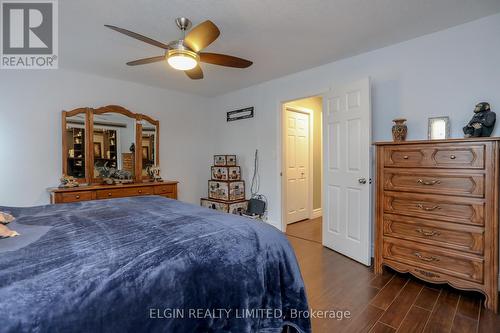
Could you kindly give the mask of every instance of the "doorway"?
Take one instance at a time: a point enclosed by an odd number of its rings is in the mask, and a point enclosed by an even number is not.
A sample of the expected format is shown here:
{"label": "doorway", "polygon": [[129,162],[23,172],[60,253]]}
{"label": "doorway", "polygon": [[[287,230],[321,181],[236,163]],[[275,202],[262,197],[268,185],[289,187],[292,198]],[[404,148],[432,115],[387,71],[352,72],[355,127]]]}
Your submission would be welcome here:
{"label": "doorway", "polygon": [[282,128],[283,138],[282,142],[283,166],[283,209],[286,232],[291,235],[321,243],[322,217],[322,122],[323,100],[322,95],[289,101],[283,104],[282,113]]}

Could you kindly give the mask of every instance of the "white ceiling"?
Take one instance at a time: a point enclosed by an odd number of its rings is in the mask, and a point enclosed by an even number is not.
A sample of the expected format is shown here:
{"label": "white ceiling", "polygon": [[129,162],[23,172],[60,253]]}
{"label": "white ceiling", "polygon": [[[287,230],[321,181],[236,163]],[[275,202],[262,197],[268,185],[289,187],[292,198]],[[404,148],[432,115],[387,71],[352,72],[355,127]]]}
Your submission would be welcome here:
{"label": "white ceiling", "polygon": [[[500,0],[250,0],[112,0],[59,0],[60,67],[206,96],[213,96],[358,54],[417,37],[500,12]],[[206,64],[202,65],[205,75],[205,80],[192,81],[183,74],[170,68],[164,63],[160,63],[131,67],[125,65],[126,61],[163,54],[162,50],[107,29],[102,25],[110,24],[125,28],[164,42],[179,39],[179,32],[173,20],[180,15],[191,19],[195,25],[209,18],[219,26],[222,35],[206,51],[231,54],[254,61],[254,65],[245,70],[228,68]]]}

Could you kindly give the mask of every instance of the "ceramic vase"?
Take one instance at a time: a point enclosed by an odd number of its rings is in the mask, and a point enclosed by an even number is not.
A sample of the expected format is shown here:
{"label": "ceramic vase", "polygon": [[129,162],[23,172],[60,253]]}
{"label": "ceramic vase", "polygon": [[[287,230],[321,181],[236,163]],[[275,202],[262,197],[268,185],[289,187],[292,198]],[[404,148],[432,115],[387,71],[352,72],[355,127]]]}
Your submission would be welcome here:
{"label": "ceramic vase", "polygon": [[406,120],[407,119],[399,118],[398,119],[394,119],[393,122],[395,123],[392,128],[392,132],[393,140],[397,142],[400,141],[405,141],[407,133],[407,125],[405,124]]}

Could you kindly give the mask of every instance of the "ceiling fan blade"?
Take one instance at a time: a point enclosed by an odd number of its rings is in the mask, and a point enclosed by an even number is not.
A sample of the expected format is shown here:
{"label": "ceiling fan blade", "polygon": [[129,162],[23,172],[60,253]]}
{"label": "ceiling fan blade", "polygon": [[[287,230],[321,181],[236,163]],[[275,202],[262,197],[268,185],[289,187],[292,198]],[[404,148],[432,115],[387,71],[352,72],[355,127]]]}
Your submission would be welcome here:
{"label": "ceiling fan blade", "polygon": [[167,50],[169,49],[169,46],[161,42],[154,40],[150,38],[131,31],[125,29],[110,25],[105,25],[105,27],[107,27],[111,29],[141,41],[160,48]]}
{"label": "ceiling fan blade", "polygon": [[165,60],[165,56],[157,56],[155,57],[145,58],[132,61],[128,62],[127,63],[128,66],[133,66],[147,64]]}
{"label": "ceiling fan blade", "polygon": [[220,31],[216,25],[211,21],[207,20],[192,29],[184,38],[184,42],[189,48],[195,52],[199,52],[201,50],[205,48],[218,38]]}
{"label": "ceiling fan blade", "polygon": [[190,70],[185,71],[186,75],[192,79],[195,80],[203,79],[203,72],[200,66],[199,65],[194,68]]}
{"label": "ceiling fan blade", "polygon": [[240,58],[228,55],[223,54],[211,53],[199,53],[200,61],[203,62],[222,66],[240,68],[246,68],[252,65],[253,62]]}

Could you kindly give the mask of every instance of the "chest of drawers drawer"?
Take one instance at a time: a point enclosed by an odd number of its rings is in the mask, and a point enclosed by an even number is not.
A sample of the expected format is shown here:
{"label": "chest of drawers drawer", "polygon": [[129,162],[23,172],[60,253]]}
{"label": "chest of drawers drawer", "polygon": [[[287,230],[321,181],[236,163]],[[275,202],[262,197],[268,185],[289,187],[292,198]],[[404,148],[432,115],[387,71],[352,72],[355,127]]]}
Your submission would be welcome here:
{"label": "chest of drawers drawer", "polygon": [[396,169],[388,168],[384,170],[384,177],[383,181],[385,190],[424,193],[465,196],[483,198],[485,193],[485,174],[480,172],[472,173],[457,172],[453,170],[447,171],[424,170],[418,171],[407,171],[403,169]]}
{"label": "chest of drawers drawer", "polygon": [[92,200],[92,193],[88,192],[80,191],[74,191],[76,192],[59,193],[59,201],[62,203],[68,203],[75,202]]}
{"label": "chest of drawers drawer", "polygon": [[383,204],[384,212],[389,213],[431,219],[482,226],[484,225],[484,201],[480,199],[432,195],[416,194],[412,193],[385,191]]}
{"label": "chest of drawers drawer", "polygon": [[176,185],[162,185],[160,186],[156,186],[154,189],[154,194],[159,195],[174,195],[174,194],[176,191]]}
{"label": "chest of drawers drawer", "polygon": [[118,198],[134,196],[149,195],[153,194],[153,187],[130,187],[132,188],[109,189],[96,191],[97,199],[105,199]]}
{"label": "chest of drawers drawer", "polygon": [[403,146],[386,147],[384,153],[384,164],[388,167],[411,167],[415,168],[424,167],[453,168],[483,169],[485,165],[484,157],[485,153],[485,144],[472,145],[454,144],[431,146],[425,145],[413,145],[409,147]]}
{"label": "chest of drawers drawer", "polygon": [[484,252],[484,228],[432,220],[428,220],[412,217],[388,214],[384,214],[384,236],[388,236],[403,239],[415,241],[422,243],[454,249],[482,255]]}
{"label": "chest of drawers drawer", "polygon": [[482,258],[471,255],[467,255],[457,251],[447,250],[437,247],[426,245],[420,245],[416,243],[403,240],[398,240],[390,238],[384,238],[383,254],[384,258],[418,266],[425,267],[432,270],[471,281],[480,283],[483,282],[483,275],[484,267]]}

